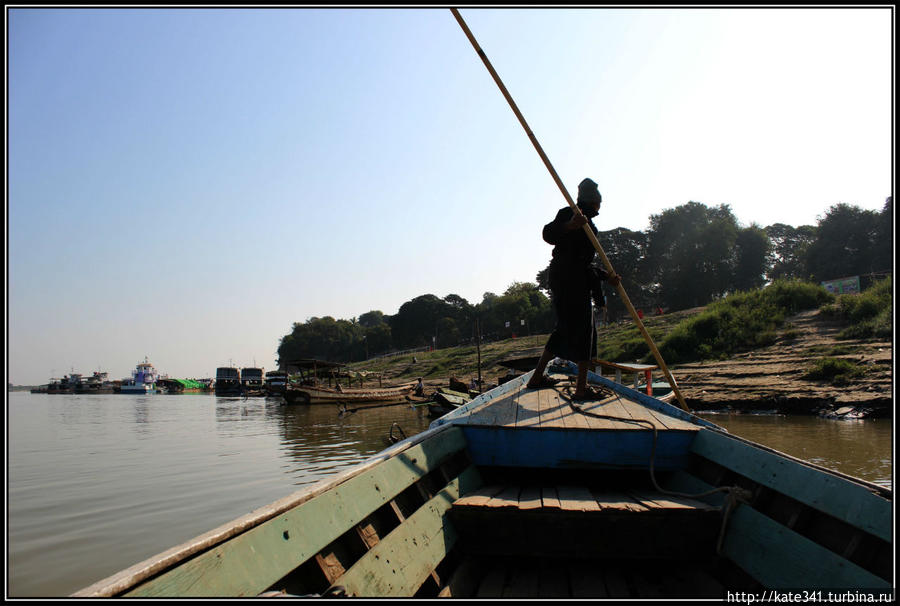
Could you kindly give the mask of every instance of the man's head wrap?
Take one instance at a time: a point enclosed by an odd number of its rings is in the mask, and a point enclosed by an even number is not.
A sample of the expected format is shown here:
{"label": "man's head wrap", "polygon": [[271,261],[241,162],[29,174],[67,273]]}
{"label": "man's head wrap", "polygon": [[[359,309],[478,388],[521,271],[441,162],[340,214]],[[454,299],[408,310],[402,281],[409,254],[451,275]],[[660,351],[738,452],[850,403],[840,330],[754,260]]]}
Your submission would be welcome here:
{"label": "man's head wrap", "polygon": [[602,197],[598,189],[598,184],[589,178],[585,178],[578,186],[577,202],[579,205],[591,202],[595,202],[599,205],[602,201]]}

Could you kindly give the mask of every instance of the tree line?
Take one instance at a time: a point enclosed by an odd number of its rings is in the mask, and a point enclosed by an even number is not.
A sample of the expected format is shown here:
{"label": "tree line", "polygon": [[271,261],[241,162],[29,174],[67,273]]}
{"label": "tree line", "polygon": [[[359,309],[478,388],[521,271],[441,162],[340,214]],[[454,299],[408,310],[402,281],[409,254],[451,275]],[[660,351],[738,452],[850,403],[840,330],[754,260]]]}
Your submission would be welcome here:
{"label": "tree line", "polygon": [[[659,309],[674,311],[705,305],[732,293],[759,288],[776,279],[795,279],[817,283],[834,278],[890,272],[893,264],[892,229],[892,198],[888,197],[880,213],[844,203],[832,205],[816,225],[791,226],[784,224],[740,226],[728,205],[709,206],[693,201],[650,217],[650,226],[646,232],[618,228],[597,234],[634,307],[650,312]],[[477,304],[453,293],[441,298],[429,293],[405,302],[393,316],[374,309],[348,321],[327,316],[294,323],[290,333],[281,338],[277,351],[279,364],[306,357],[351,363],[391,351],[433,346],[440,348],[475,342],[477,333],[488,340],[551,332],[555,322],[548,286],[549,266],[536,274],[536,282],[515,282],[501,296],[488,291]],[[606,287],[607,313],[611,320],[624,319],[629,314],[614,288]]]}

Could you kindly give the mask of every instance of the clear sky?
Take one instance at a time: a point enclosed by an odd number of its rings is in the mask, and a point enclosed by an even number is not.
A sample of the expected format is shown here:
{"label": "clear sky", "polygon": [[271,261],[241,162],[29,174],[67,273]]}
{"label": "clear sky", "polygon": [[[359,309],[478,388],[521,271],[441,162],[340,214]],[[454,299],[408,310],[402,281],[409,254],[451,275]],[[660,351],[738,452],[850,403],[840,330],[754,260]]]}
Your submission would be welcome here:
{"label": "clear sky", "polygon": [[[349,319],[375,309],[390,315],[415,296],[457,294],[476,304],[486,291],[501,293],[514,281],[532,281],[551,257],[539,231],[566,202],[483,64],[448,9],[92,9],[7,7],[7,314],[8,382],[34,385],[69,372],[104,370],[122,379],[145,357],[172,377],[211,377],[219,365],[274,367],[279,340],[296,323],[319,315]],[[741,224],[812,224],[839,201],[878,211],[893,191],[892,8],[772,9],[465,9],[461,12],[571,193],[585,176],[598,181],[604,200],[597,228],[648,229],[650,216],[685,203],[728,204]]]}

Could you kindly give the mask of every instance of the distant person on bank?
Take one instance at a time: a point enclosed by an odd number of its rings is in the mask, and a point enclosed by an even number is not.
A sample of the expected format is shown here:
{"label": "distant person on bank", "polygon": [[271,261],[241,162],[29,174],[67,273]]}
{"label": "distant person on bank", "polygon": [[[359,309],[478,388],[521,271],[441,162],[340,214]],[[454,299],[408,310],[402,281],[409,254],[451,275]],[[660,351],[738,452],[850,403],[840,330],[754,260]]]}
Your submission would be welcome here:
{"label": "distant person on bank", "polygon": [[615,286],[620,283],[620,275],[610,275],[604,270],[594,266],[595,248],[582,227],[587,224],[596,237],[597,229],[591,220],[599,214],[602,197],[595,182],[589,178],[583,180],[578,187],[577,206],[582,214],[577,214],[568,206],[559,210],[554,220],[543,227],[543,240],[554,246],[549,271],[549,286],[556,319],[556,326],[549,338],[532,377],[527,386],[533,388],[552,386],[557,382],[544,375],[545,368],[555,356],[575,362],[579,368],[573,400],[594,399],[598,394],[587,386],[587,371],[591,359],[597,357],[596,332],[591,305],[592,301],[599,308],[606,307],[601,282],[606,281]]}

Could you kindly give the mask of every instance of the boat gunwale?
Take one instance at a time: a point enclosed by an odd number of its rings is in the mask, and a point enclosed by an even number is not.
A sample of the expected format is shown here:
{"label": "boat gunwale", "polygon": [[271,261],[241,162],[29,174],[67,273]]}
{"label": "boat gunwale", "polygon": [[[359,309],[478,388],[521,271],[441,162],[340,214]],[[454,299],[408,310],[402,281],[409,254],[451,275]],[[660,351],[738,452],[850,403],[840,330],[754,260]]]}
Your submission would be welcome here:
{"label": "boat gunwale", "polygon": [[333,477],[323,479],[309,486],[254,510],[246,514],[104,578],[70,595],[70,597],[114,597],[202,552],[206,551],[275,518],[285,512],[303,504],[324,493],[335,488],[387,460],[404,452],[444,431],[451,430],[452,424],[428,429],[390,446]]}
{"label": "boat gunwale", "polygon": [[892,489],[857,477],[846,474],[837,470],[821,466],[814,463],[777,450],[773,448],[716,428],[704,428],[717,434],[737,441],[747,445],[799,464],[817,471],[822,472],[854,484],[862,486],[878,496],[892,501]]}

